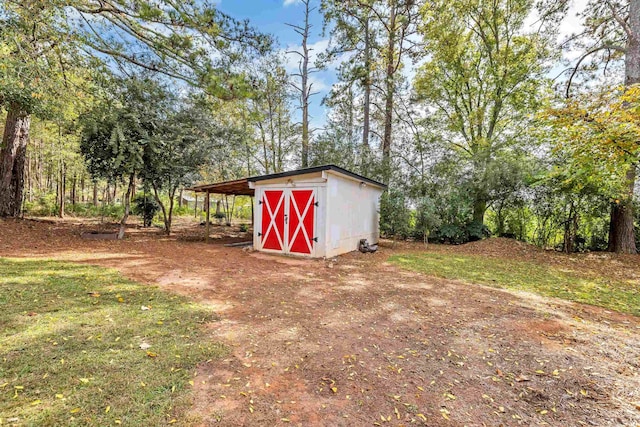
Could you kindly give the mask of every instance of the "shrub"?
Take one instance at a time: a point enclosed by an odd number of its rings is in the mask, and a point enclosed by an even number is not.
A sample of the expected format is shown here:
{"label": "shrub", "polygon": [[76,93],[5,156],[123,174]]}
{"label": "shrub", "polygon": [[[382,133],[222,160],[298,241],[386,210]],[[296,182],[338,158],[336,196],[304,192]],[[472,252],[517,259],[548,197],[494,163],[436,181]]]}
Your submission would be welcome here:
{"label": "shrub", "polygon": [[152,225],[153,219],[157,213],[160,209],[160,207],[156,200],[152,196],[141,194],[137,194],[133,201],[132,212],[136,215],[140,215],[143,219],[143,223],[145,227],[149,227]]}
{"label": "shrub", "polygon": [[380,203],[380,230],[384,235],[389,236],[404,238],[408,237],[411,229],[410,225],[411,215],[409,210],[406,205],[404,195],[400,192],[392,190],[388,190],[382,195]]}
{"label": "shrub", "polygon": [[490,236],[491,234],[488,227],[482,223],[477,221],[472,221],[466,225],[465,229],[466,241],[476,241],[481,240]]}

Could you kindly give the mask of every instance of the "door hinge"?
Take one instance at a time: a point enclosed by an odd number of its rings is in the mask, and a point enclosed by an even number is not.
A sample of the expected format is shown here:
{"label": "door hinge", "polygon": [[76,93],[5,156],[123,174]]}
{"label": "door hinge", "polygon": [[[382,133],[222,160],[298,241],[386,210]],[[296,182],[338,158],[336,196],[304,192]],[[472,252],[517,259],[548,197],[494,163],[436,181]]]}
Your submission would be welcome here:
{"label": "door hinge", "polygon": [[257,234],[259,237],[263,235],[261,234],[263,233],[259,232]]}
{"label": "door hinge", "polygon": [[319,202],[315,202],[314,204],[317,208],[319,206]]}
{"label": "door hinge", "polygon": [[317,243],[318,241],[318,237],[314,237],[312,240]]}
{"label": "door hinge", "polygon": [[263,204],[263,202],[264,201],[260,200],[258,202],[259,205]]}

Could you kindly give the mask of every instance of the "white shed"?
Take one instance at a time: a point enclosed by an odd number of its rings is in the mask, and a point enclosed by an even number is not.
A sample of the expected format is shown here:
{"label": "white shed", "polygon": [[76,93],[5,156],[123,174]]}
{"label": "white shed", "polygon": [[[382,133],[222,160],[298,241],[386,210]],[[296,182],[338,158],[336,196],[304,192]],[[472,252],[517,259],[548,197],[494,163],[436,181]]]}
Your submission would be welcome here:
{"label": "white shed", "polygon": [[[253,245],[257,251],[295,255],[316,258],[331,257],[357,250],[360,239],[366,239],[370,245],[379,243],[379,216],[380,196],[387,186],[334,165],[325,165],[286,172],[192,187],[191,191],[206,193],[205,206],[209,206],[209,194],[221,194],[254,196]],[[207,209],[207,240],[209,235],[210,213]]]}
{"label": "white shed", "polygon": [[380,183],[333,165],[327,165],[293,171],[248,178],[250,188],[255,189],[254,208],[254,248],[259,251],[298,255],[316,258],[321,257],[331,257],[357,250],[360,239],[367,239],[369,244],[377,244],[379,237],[379,209],[380,197],[386,186]]}

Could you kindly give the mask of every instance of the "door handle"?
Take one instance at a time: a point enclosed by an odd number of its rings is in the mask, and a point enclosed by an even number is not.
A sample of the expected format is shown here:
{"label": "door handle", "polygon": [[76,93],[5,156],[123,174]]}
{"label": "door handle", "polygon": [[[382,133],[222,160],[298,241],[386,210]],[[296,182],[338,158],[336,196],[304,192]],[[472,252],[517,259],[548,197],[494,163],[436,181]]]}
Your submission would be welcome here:
{"label": "door handle", "polygon": [[284,216],[284,223],[285,225],[288,224],[288,216],[286,213]]}

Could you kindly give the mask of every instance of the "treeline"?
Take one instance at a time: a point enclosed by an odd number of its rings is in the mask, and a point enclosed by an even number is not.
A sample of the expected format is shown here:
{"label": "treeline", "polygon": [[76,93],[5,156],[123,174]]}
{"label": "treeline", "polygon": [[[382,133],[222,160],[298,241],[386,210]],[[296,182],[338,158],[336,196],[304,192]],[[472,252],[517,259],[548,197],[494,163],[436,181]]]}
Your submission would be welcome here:
{"label": "treeline", "polygon": [[[640,23],[638,2],[591,2],[583,13],[583,28],[576,34],[559,34],[571,2],[424,0],[303,0],[296,5],[306,18],[291,27],[300,37],[300,49],[288,53],[299,60],[298,72],[287,73],[286,55],[272,37],[226,15],[207,2],[141,2],[101,7],[92,0],[83,0],[64,7],[52,2],[2,3],[0,41],[0,97],[7,116],[0,160],[0,216],[12,216],[51,198],[62,215],[65,203],[113,199],[116,191],[122,192],[125,219],[129,200],[142,188],[160,205],[166,232],[170,232],[174,201],[179,190],[196,182],[222,180],[319,164],[333,163],[390,184],[381,206],[381,230],[389,236],[458,244],[492,235],[512,237],[569,252],[586,249],[636,253],[634,193],[639,143]],[[335,69],[338,81],[322,102],[329,111],[323,129],[313,129],[308,107],[314,98],[313,72],[325,68]],[[308,42],[319,30],[310,24],[312,13],[323,14],[329,47],[315,59]],[[82,21],[68,20],[69,7]],[[130,42],[120,44],[114,34]]]}

